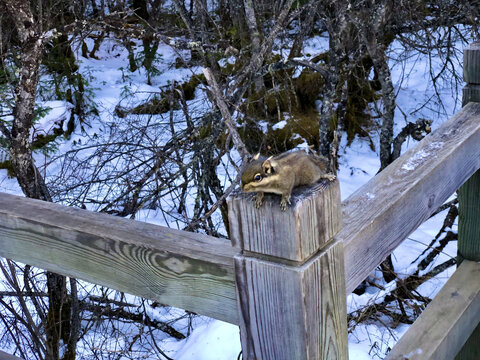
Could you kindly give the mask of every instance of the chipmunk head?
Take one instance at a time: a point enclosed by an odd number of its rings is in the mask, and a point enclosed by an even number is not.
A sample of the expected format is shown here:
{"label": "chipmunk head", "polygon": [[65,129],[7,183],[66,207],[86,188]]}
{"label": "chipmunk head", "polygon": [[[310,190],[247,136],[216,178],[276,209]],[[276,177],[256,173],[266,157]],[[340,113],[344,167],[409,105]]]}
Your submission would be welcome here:
{"label": "chipmunk head", "polygon": [[265,184],[265,179],[272,175],[275,171],[271,159],[271,157],[265,160],[259,156],[261,155],[259,153],[252,158],[247,166],[243,172],[241,177],[242,187],[243,192],[251,192],[262,191],[261,189]]}

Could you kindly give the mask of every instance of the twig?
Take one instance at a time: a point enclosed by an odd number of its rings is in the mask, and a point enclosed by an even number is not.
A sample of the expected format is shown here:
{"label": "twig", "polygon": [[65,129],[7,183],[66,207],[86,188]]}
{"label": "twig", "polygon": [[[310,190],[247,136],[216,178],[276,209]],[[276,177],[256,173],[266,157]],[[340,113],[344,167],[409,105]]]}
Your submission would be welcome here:
{"label": "twig", "polygon": [[237,130],[233,119],[227,104],[224,97],[221,92],[212,72],[210,68],[204,68],[203,72],[208,83],[210,87],[211,92],[216,103],[221,113],[225,123],[229,130],[229,132],[236,148],[239,152],[243,160],[245,159],[250,155]]}

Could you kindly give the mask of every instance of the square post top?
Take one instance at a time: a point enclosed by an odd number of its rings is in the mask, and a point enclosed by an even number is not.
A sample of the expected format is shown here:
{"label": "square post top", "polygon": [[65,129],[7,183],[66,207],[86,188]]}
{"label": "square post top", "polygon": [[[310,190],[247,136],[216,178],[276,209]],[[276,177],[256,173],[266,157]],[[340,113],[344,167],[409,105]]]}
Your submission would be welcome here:
{"label": "square post top", "polygon": [[323,180],[310,187],[298,187],[292,192],[291,205],[283,212],[280,207],[280,196],[267,194],[261,208],[257,209],[252,194],[246,194],[239,191],[233,194],[228,200],[228,208],[231,238],[233,245],[245,252],[268,256],[301,263],[305,261],[325,246],[341,228],[341,207],[339,183],[337,179],[333,181]]}

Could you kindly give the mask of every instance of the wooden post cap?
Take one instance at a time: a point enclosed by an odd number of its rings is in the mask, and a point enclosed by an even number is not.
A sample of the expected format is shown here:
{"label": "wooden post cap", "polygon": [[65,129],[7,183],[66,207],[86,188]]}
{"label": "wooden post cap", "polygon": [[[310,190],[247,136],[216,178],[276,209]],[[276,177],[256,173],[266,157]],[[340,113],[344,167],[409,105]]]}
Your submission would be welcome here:
{"label": "wooden post cap", "polygon": [[228,199],[230,233],[233,245],[244,251],[300,262],[304,261],[317,252],[341,229],[341,205],[339,184],[338,180],[331,181],[323,180],[313,186],[296,188],[292,193],[291,204],[285,212],[280,209],[280,195],[266,194],[261,208],[256,208],[253,198],[254,194],[246,194],[239,191]]}

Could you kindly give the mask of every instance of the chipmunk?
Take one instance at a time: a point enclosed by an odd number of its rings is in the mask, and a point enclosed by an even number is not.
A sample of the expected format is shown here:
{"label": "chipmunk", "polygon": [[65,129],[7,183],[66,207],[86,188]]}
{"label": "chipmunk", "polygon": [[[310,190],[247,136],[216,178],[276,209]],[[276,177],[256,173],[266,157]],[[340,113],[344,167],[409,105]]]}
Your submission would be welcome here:
{"label": "chipmunk", "polygon": [[308,155],[305,151],[296,151],[269,157],[268,159],[262,158],[257,154],[249,163],[246,167],[241,176],[242,188],[243,192],[258,192],[254,198],[257,208],[262,207],[264,192],[282,195],[280,206],[282,211],[286,210],[287,206],[290,202],[291,193],[293,188],[302,185],[311,185],[323,178],[327,179],[331,181],[335,179],[335,175],[331,174],[327,174],[327,166],[322,159],[312,155]]}

